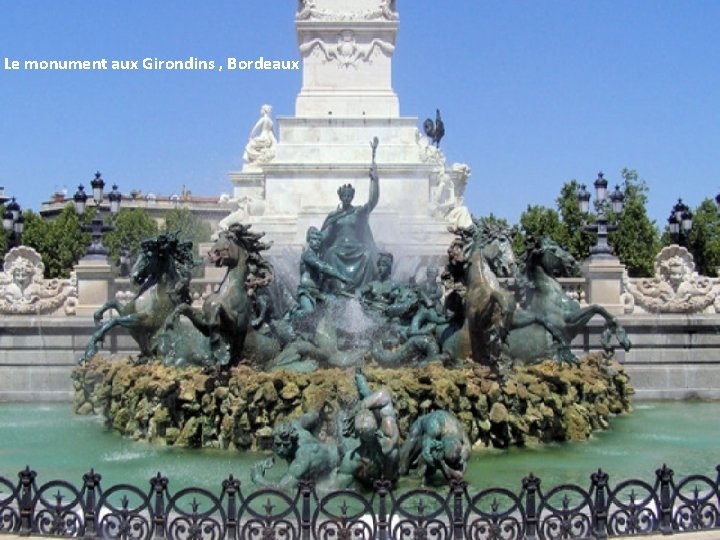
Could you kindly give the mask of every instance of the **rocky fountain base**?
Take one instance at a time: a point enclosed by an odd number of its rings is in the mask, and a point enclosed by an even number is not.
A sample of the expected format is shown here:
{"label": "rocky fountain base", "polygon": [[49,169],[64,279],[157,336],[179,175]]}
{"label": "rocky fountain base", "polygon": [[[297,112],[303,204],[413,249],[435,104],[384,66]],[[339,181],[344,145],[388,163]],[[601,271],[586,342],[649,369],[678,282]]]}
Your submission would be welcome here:
{"label": "rocky fountain base", "polygon": [[[136,365],[129,360],[110,360],[97,356],[87,364],[77,367],[73,374],[75,411],[80,414],[102,414],[112,428],[123,435],[164,445],[252,450],[264,449],[272,443],[272,426],[311,410],[322,410],[328,419],[340,408],[351,403],[357,396],[352,370],[330,369],[312,373],[260,372],[244,366],[235,367],[227,373],[208,373],[199,368],[174,368],[155,363]],[[590,354],[575,365],[559,365],[552,361],[508,369],[500,380],[483,367],[473,366],[449,370],[436,363],[423,368],[384,369],[368,367],[364,371],[372,388],[386,386],[391,390],[401,433],[407,433],[411,424],[419,415],[438,409],[450,410],[461,420],[475,448],[521,446],[539,443],[586,439],[595,430],[607,427],[610,416],[629,411],[632,391],[627,375],[616,361],[601,354]],[[329,419],[324,429],[332,437],[334,427]]]}

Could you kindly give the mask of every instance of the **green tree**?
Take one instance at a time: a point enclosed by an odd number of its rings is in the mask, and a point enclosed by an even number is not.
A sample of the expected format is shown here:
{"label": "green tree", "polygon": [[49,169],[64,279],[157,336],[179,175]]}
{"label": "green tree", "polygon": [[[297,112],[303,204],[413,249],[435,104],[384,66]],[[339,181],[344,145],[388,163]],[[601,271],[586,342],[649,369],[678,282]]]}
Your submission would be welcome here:
{"label": "green tree", "polygon": [[648,189],[646,182],[639,178],[637,171],[625,167],[621,173],[624,182],[620,188],[625,197],[624,208],[618,217],[609,212],[609,219],[617,219],[617,229],[609,235],[609,241],[615,253],[627,269],[628,273],[631,277],[651,276],[654,272],[654,260],[660,248],[659,232],[655,222],[648,217],[646,208]]}
{"label": "green tree", "polygon": [[169,233],[176,233],[182,240],[189,240],[193,242],[193,251],[197,256],[199,243],[209,241],[212,233],[210,225],[186,208],[176,208],[166,213],[165,218],[164,232]]}
{"label": "green tree", "polygon": [[483,223],[491,225],[494,224],[502,228],[510,229],[511,227],[506,219],[495,216],[492,212],[487,216],[477,218],[473,218],[478,222]]}
{"label": "green tree", "polygon": [[560,246],[566,249],[579,261],[585,260],[590,255],[590,249],[594,244],[594,236],[585,230],[585,224],[588,219],[593,219],[593,216],[582,216],[577,196],[581,185],[574,179],[563,185],[559,197],[555,199],[561,222],[561,227],[557,241]]}
{"label": "green tree", "polygon": [[110,222],[115,228],[104,236],[103,242],[109,253],[111,261],[116,265],[120,265],[120,256],[122,248],[126,248],[132,262],[139,253],[141,243],[144,239],[158,235],[158,223],[150,217],[144,209],[138,208],[123,208],[111,218]]}
{"label": "green tree", "polygon": [[720,264],[720,219],[715,203],[710,199],[705,199],[695,211],[693,217],[693,224],[689,236],[688,247],[694,258],[697,272],[706,276],[717,277]]}
{"label": "green tree", "polygon": [[25,225],[22,240],[24,245],[34,248],[41,255],[45,268],[45,278],[68,278],[73,267],[85,253],[86,248],[90,241],[90,234],[83,231],[82,225],[89,222],[94,214],[94,209],[90,209],[81,217],[77,215],[72,204],[68,204],[54,220],[50,221],[44,219],[30,210],[24,212]]}
{"label": "green tree", "polygon": [[547,236],[561,244],[564,231],[558,212],[553,209],[538,205],[528,205],[527,209],[520,215],[520,230],[513,240],[513,249],[516,255],[520,255],[524,248],[525,240],[530,236],[538,237]]}

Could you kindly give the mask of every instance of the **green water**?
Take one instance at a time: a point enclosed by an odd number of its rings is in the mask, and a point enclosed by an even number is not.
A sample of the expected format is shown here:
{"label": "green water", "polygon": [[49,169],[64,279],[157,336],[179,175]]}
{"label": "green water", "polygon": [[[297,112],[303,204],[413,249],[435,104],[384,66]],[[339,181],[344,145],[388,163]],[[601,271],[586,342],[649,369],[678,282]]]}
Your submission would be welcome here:
{"label": "green water", "polygon": [[[666,463],[675,471],[676,479],[694,473],[715,477],[715,465],[720,463],[719,441],[714,421],[720,416],[720,402],[653,402],[636,404],[633,414],[612,418],[610,430],[597,433],[588,442],[556,444],[530,449],[513,449],[508,451],[486,450],[473,454],[467,477],[474,490],[498,485],[519,491],[522,478],[531,472],[540,477],[544,488],[568,481],[589,487],[589,476],[600,467],[610,474],[611,484],[627,478],[638,478],[653,482],[655,470]],[[145,488],[150,478],[159,472],[168,477],[173,491],[193,484],[218,492],[222,481],[231,473],[248,486],[248,468],[263,455],[214,450],[188,450],[156,446],[123,438],[105,428],[101,418],[74,416],[68,404],[0,404],[0,475],[15,481],[18,471],[28,465],[38,473],[38,483],[60,478],[80,485],[82,474],[93,468],[102,475],[104,487],[116,483],[130,483]],[[412,486],[414,481],[404,480],[403,485]],[[283,472],[278,464],[274,473]]]}

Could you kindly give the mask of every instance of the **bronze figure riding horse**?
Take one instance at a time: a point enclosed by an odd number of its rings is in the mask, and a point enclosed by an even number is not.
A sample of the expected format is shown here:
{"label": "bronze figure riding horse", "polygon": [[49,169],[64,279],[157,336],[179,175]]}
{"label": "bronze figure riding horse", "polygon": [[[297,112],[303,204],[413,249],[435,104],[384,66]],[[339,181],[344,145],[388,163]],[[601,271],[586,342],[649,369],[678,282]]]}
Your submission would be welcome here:
{"label": "bronze figure riding horse", "polygon": [[614,335],[618,342],[626,351],[630,349],[631,343],[622,327],[618,323],[617,319],[602,306],[594,304],[583,307],[564,292],[555,276],[572,274],[577,267],[576,259],[549,237],[530,238],[526,245],[524,268],[529,288],[526,295],[526,303],[523,307],[531,313],[543,315],[547,321],[556,331],[553,335],[554,343],[550,345],[550,338],[542,328],[532,327],[511,332],[507,339],[508,353],[512,356],[530,359],[546,357],[551,350],[560,360],[569,361],[577,360],[570,350],[570,343],[586,326],[593,316],[598,315],[605,319],[606,325],[601,341],[605,350],[611,350],[610,338]]}
{"label": "bronze figure riding horse", "polygon": [[[90,360],[97,352],[99,343],[110,330],[117,326],[125,327],[138,344],[140,349],[140,360],[146,360],[153,356],[154,337],[163,324],[167,316],[179,305],[190,304],[189,284],[193,265],[192,242],[180,242],[175,235],[160,235],[155,238],[144,240],[141,245],[141,251],[131,271],[131,279],[141,287],[134,298],[125,304],[114,299],[107,302],[94,313],[94,321],[98,328],[93,334],[84,353],[83,360]],[[115,309],[119,315],[101,323],[103,314],[110,309]]]}
{"label": "bronze figure riding horse", "polygon": [[[446,298],[446,306],[454,316],[451,325],[456,330],[443,345],[442,349],[460,357],[471,356],[475,362],[497,369],[502,357],[523,361],[554,356],[553,344],[560,344],[561,351],[569,350],[568,341],[561,328],[542,310],[525,309],[518,305],[513,294],[502,286],[492,268],[513,272],[515,265],[508,238],[509,232],[496,227],[477,223],[472,228],[454,230],[457,236],[448,250],[449,263],[443,277],[444,284],[450,291]],[[498,257],[502,260],[489,260]],[[567,360],[567,354],[561,358]]]}
{"label": "bronze figure riding horse", "polygon": [[[202,359],[203,364],[225,366],[237,363],[242,359],[243,350],[253,314],[253,300],[256,290],[271,283],[274,277],[272,266],[259,253],[271,246],[259,241],[265,233],[251,233],[250,225],[234,224],[225,231],[220,232],[217,240],[208,253],[210,261],[219,267],[227,267],[227,272],[217,290],[208,296],[200,310],[195,309],[188,305],[179,305],[168,318],[163,333],[176,335],[165,339],[178,342],[175,347],[178,351],[207,350],[210,357]],[[175,328],[180,316],[186,317],[192,324],[209,342],[202,344],[181,344],[183,337]],[[174,359],[178,363],[198,361],[197,356],[188,353],[186,358]]]}

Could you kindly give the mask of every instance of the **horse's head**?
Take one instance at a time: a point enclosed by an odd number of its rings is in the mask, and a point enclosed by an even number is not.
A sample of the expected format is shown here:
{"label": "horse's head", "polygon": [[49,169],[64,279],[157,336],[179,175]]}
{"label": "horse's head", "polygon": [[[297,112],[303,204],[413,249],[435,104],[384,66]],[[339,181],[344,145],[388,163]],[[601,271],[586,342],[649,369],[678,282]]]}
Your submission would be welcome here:
{"label": "horse's head", "polygon": [[498,277],[511,277],[515,275],[517,269],[517,265],[514,254],[512,249],[511,230],[496,224],[488,223],[482,223],[477,225],[477,231],[473,240],[478,243],[482,255],[486,260],[494,274]]}
{"label": "horse's head", "polygon": [[217,239],[208,252],[208,258],[212,264],[218,267],[226,266],[227,267],[233,267],[237,266],[241,259],[246,259],[246,252],[242,251],[240,245],[236,242],[233,234],[228,230],[219,232]]}
{"label": "horse's head", "polygon": [[161,254],[157,238],[145,239],[141,244],[141,249],[133,266],[130,272],[130,276],[133,282],[138,285],[142,285],[152,276],[158,276],[161,272],[164,264],[161,258]]}
{"label": "horse's head", "polygon": [[209,251],[208,256],[209,260],[217,266],[225,266],[231,268],[242,268],[248,271],[249,275],[245,286],[249,289],[265,286],[271,282],[274,276],[271,265],[262,258],[261,251],[269,249],[271,243],[259,242],[265,233],[255,233],[250,231],[251,226],[234,223],[226,230],[219,233],[218,238]]}
{"label": "horse's head", "polygon": [[447,229],[455,235],[447,251],[449,267],[462,268],[467,267],[474,250],[475,246],[473,239],[474,227],[464,228],[461,227],[453,228],[452,227]]}
{"label": "horse's head", "polygon": [[535,267],[540,267],[549,275],[557,277],[562,277],[573,276],[578,272],[579,268],[578,264],[574,257],[566,250],[559,246],[555,241],[548,237],[541,237],[539,238],[529,238],[526,248],[526,263],[528,268]]}
{"label": "horse's head", "polygon": [[175,234],[163,234],[154,238],[146,239],[141,244],[141,249],[130,274],[132,280],[139,285],[146,283],[148,279],[153,278],[157,281],[164,276],[168,276],[172,279],[184,279],[189,281],[189,274],[194,264],[192,252],[192,242],[180,242]]}

